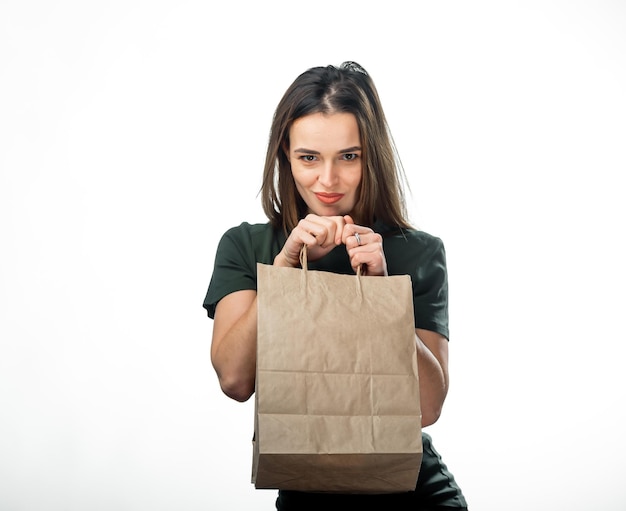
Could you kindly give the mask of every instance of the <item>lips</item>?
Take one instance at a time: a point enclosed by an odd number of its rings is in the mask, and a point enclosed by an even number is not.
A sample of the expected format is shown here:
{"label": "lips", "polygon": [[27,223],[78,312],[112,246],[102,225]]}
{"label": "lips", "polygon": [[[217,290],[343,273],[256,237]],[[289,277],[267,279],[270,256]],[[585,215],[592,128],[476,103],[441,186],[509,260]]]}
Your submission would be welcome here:
{"label": "lips", "polygon": [[339,201],[344,195],[345,194],[335,193],[324,193],[318,192],[320,193],[315,193],[315,194],[319,201],[320,201],[325,204],[333,204]]}

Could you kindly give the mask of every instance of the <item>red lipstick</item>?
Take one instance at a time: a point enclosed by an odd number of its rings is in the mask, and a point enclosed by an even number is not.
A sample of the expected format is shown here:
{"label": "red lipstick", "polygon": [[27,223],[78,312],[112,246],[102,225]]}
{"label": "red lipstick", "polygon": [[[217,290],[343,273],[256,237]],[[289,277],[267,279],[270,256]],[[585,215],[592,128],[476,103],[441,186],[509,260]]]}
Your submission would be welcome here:
{"label": "red lipstick", "polygon": [[336,193],[330,193],[316,192],[315,194],[318,199],[319,200],[325,204],[333,204],[337,202],[342,198],[343,198],[344,194]]}

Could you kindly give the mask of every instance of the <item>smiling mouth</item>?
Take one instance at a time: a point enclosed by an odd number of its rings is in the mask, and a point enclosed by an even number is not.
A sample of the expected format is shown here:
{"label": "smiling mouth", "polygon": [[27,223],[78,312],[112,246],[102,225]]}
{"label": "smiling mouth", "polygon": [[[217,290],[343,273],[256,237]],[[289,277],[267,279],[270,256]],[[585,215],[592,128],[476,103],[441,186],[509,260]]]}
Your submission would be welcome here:
{"label": "smiling mouth", "polygon": [[315,194],[318,199],[319,200],[325,204],[333,204],[339,201],[344,195],[345,194],[335,193],[315,193]]}

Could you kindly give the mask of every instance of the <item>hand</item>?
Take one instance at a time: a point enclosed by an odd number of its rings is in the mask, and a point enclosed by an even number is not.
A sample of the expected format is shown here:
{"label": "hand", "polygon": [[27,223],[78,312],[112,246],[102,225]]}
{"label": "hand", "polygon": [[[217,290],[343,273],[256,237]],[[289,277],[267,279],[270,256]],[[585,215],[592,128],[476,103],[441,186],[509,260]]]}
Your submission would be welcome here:
{"label": "hand", "polygon": [[371,229],[367,227],[356,225],[351,217],[347,215],[344,217],[345,223],[342,233],[342,242],[346,245],[351,265],[355,272],[361,265],[361,275],[388,276],[385,253],[383,249],[382,236]]}
{"label": "hand", "polygon": [[274,260],[274,265],[297,267],[300,263],[300,250],[306,244],[308,248],[307,256],[308,260],[313,261],[321,258],[343,242],[342,234],[346,221],[344,216],[319,216],[310,214],[300,221],[297,226],[292,230],[281,251]]}

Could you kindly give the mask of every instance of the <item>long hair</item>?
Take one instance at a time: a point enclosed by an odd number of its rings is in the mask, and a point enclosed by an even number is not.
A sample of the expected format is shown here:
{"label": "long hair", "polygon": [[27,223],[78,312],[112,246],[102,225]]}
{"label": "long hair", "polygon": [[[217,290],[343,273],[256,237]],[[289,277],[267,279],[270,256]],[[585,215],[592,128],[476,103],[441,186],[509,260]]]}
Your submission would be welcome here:
{"label": "long hair", "polygon": [[392,227],[409,228],[404,191],[405,177],[383,110],[375,85],[366,70],[354,62],[345,62],[339,66],[313,67],[298,76],[284,94],[275,111],[271,127],[260,194],[264,211],[273,226],[289,233],[306,214],[308,208],[297,191],[286,151],[289,147],[289,132],[292,125],[298,118],[315,113],[352,113],[356,118],[361,138],[363,169],[359,194],[352,214],[356,223],[368,226],[379,220]]}

